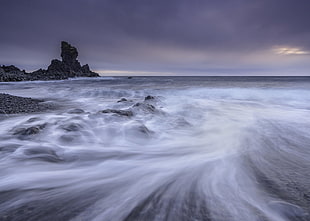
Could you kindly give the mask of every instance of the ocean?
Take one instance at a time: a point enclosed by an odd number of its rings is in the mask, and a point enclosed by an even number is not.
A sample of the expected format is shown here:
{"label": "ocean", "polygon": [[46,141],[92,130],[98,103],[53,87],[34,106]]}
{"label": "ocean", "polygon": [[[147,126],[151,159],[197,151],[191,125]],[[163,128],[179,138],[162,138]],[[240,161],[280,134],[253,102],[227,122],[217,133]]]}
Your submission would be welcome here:
{"label": "ocean", "polygon": [[0,92],[20,96],[44,99],[46,103],[58,105],[57,109],[41,113],[2,115],[0,119],[0,221],[138,221],[289,221],[310,221],[310,77],[132,77],[103,77],[88,79],[84,78],[60,81],[0,83]]}

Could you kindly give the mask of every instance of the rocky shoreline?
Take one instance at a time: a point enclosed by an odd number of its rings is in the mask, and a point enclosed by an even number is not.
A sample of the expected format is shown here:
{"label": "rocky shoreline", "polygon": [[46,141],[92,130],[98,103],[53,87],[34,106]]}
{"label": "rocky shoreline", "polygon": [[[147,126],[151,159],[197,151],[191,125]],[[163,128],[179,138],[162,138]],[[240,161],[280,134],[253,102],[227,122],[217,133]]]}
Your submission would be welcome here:
{"label": "rocky shoreline", "polygon": [[24,70],[18,68],[13,65],[7,66],[4,65],[0,66],[0,82],[22,81],[51,80],[62,80],[70,78],[79,77],[99,77],[99,74],[95,73],[96,72],[91,71],[88,64],[81,66],[80,62],[77,60],[78,54],[77,49],[68,43],[62,40],[61,45],[61,56],[62,60],[61,61],[57,59],[53,59],[47,69],[40,69],[30,73],[28,73]]}
{"label": "rocky shoreline", "polygon": [[44,100],[15,96],[11,95],[2,93],[0,93],[0,114],[13,114],[26,113],[41,112],[46,111],[51,109],[55,109],[54,105],[44,103]]}

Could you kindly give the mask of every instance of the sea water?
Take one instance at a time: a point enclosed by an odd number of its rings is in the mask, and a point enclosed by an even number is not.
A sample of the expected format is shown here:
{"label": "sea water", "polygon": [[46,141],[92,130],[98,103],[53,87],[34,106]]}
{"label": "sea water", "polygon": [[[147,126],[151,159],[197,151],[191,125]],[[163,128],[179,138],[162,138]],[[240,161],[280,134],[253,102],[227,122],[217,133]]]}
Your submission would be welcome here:
{"label": "sea water", "polygon": [[[106,78],[97,78],[60,81],[0,83],[0,92],[20,96],[44,99],[46,103],[54,104],[59,108],[41,113],[1,115],[0,120],[0,220],[27,221],[81,220],[108,221],[135,220],[156,221],[168,220],[177,221],[298,221],[310,221],[310,79],[306,77],[134,77],[130,79],[124,77]],[[128,111],[126,115],[118,110]]]}

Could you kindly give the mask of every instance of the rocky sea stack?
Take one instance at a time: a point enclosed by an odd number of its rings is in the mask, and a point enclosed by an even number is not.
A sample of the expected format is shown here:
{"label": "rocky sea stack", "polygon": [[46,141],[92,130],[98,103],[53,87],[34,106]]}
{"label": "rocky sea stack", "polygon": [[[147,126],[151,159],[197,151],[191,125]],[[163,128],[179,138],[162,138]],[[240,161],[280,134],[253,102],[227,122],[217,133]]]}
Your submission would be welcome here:
{"label": "rocky sea stack", "polygon": [[52,60],[50,65],[49,65],[47,70],[43,69],[40,69],[31,73],[28,73],[23,70],[23,71],[13,65],[9,66],[0,66],[0,81],[4,82],[11,81],[23,81],[28,80],[26,81],[43,80],[60,80],[77,77],[100,77],[97,73],[91,71],[88,64],[81,66],[80,62],[77,60],[78,54],[77,49],[68,43],[62,40],[61,45],[61,55],[62,61],[56,59]]}

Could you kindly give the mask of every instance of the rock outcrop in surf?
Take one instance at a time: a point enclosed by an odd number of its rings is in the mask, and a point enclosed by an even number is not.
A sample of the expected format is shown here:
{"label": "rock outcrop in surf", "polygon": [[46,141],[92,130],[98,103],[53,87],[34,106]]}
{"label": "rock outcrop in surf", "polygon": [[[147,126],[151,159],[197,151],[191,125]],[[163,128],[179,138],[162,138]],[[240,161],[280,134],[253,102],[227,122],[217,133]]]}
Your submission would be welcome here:
{"label": "rock outcrop in surf", "polygon": [[12,65],[8,66],[0,66],[0,81],[4,82],[11,81],[22,81],[29,80],[27,81],[44,80],[60,80],[77,77],[96,77],[100,76],[95,72],[91,71],[88,64],[81,66],[80,62],[77,60],[78,52],[76,48],[67,42],[63,41],[61,43],[61,56],[62,60],[61,61],[57,59],[53,59],[47,69],[40,69],[31,73],[27,73]]}

